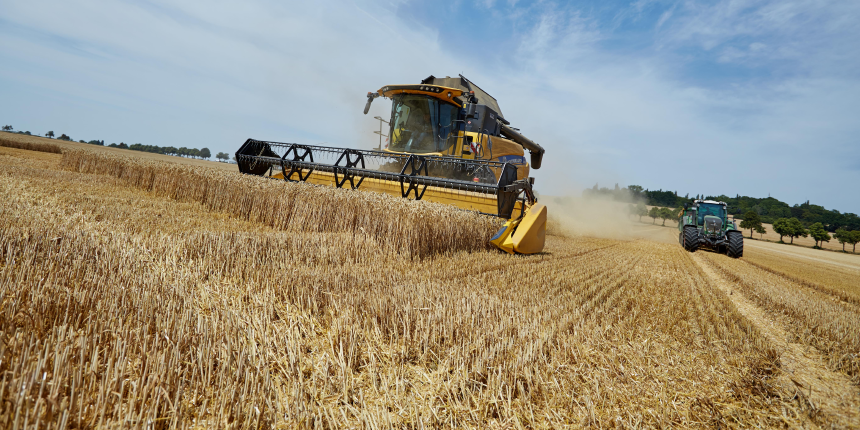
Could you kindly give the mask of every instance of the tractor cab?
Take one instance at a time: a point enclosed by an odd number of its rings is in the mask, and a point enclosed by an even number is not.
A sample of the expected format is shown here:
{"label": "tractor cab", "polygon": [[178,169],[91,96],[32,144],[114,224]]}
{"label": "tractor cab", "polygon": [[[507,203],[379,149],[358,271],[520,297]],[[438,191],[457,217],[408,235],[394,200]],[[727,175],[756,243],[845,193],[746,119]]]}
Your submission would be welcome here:
{"label": "tractor cab", "polygon": [[721,226],[727,222],[726,215],[726,207],[725,203],[711,202],[698,203],[697,217],[698,215],[698,225],[702,225],[706,227],[706,232],[715,233],[723,228]]}

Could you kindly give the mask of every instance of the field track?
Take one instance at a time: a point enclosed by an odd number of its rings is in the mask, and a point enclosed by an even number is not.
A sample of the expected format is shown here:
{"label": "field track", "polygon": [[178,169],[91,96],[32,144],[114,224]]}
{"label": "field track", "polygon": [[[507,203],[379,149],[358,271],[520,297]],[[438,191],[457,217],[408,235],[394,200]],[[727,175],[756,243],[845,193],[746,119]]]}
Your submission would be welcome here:
{"label": "field track", "polygon": [[815,263],[821,263],[855,270],[860,272],[860,255],[849,255],[838,253],[823,253],[819,251],[806,248],[793,247],[767,242],[747,241],[744,245],[755,248],[763,253],[774,253],[800,260],[810,260]]}
{"label": "field track", "polygon": [[770,342],[781,350],[780,363],[784,373],[781,377],[781,383],[787,386],[793,384],[797,386],[799,395],[804,396],[804,400],[817,409],[824,415],[842,417],[848,422],[860,422],[860,399],[856,385],[846,375],[829,370],[827,360],[820,352],[799,342],[788,342],[792,337],[790,330],[760,307],[740,293],[744,288],[738,283],[730,280],[716,271],[709,260],[699,255],[694,255],[694,260],[711,281],[729,296],[741,314],[753,323],[756,327]]}
{"label": "field track", "polygon": [[[102,156],[77,154],[77,165],[59,154],[0,146],[0,322],[0,427],[305,428],[857,428],[860,424],[860,282],[848,259],[838,265],[749,247],[740,261],[709,252],[686,253],[676,244],[676,229],[651,227],[629,240],[550,234],[545,254],[517,257],[448,240],[407,253],[385,236],[336,221],[324,230],[310,222],[270,223],[263,203],[243,214],[190,191],[182,199],[142,184],[190,182],[192,177],[231,179],[235,173],[194,164],[177,169],[147,158],[149,177],[118,167],[109,174],[80,173],[81,166]],[[394,204],[386,207],[393,213],[434,214],[402,225],[415,230],[446,217],[456,223],[472,222],[458,214]],[[334,214],[316,203],[345,199],[375,198],[340,190],[319,201],[303,193],[303,211]],[[266,181],[238,177],[251,188],[273,193]]]}

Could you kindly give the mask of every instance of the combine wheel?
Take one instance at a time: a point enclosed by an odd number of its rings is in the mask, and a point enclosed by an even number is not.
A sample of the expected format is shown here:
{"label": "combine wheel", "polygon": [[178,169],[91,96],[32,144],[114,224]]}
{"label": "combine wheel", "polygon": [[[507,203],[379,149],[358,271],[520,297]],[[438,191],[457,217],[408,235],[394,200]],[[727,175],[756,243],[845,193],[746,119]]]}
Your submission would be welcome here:
{"label": "combine wheel", "polygon": [[728,231],[727,234],[728,241],[727,256],[734,258],[739,258],[743,256],[743,236],[741,232],[735,231]]}
{"label": "combine wheel", "polygon": [[686,250],[693,252],[697,250],[699,246],[698,228],[692,226],[685,226],[683,233],[683,245]]}

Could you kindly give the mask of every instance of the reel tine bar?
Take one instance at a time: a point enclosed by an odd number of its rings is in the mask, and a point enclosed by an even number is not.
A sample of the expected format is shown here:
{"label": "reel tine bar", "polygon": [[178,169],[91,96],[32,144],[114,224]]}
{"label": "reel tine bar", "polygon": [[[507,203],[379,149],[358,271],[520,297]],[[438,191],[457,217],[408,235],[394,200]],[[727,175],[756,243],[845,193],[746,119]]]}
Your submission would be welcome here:
{"label": "reel tine bar", "polygon": [[[354,182],[356,167],[360,165],[359,169],[365,169],[365,163],[363,154],[357,150],[347,149],[340,155],[335,164],[333,171],[335,178],[335,183],[337,188],[341,188],[347,180],[349,181],[352,189],[358,188],[364,180],[364,177],[360,177],[357,184]],[[343,168],[339,167],[344,159],[346,160],[346,166]],[[339,174],[343,176],[343,180],[338,178]]]}
{"label": "reel tine bar", "polygon": [[[419,183],[417,182],[415,177],[423,170],[423,176],[428,176],[427,159],[424,157],[420,156],[414,155],[410,155],[400,172],[400,179],[399,177],[402,197],[408,198],[409,194],[414,191],[415,200],[419,200],[423,197],[428,184],[424,183],[420,195],[418,191]],[[408,181],[409,185],[407,189],[404,191],[404,181]],[[410,172],[406,173],[407,168],[409,168]],[[416,168],[416,162],[419,162],[418,166]]]}
{"label": "reel tine bar", "polygon": [[[312,167],[304,168],[298,164],[285,161],[292,153],[291,161],[295,162],[297,161],[314,163],[313,154],[312,149],[304,145],[291,144],[281,159],[281,164],[284,180],[293,182],[306,181],[314,169]],[[292,179],[293,174],[298,174],[298,181]],[[286,168],[287,164],[289,167],[289,173],[287,173]],[[306,174],[302,175],[302,170],[306,170]],[[299,150],[303,151],[300,156]]]}
{"label": "reel tine bar", "polygon": [[[248,138],[235,155],[241,173],[263,176],[275,166],[280,166],[284,179],[291,182],[307,181],[314,171],[333,173],[336,187],[341,188],[348,180],[352,189],[357,189],[368,178],[400,183],[401,197],[408,198],[411,194],[417,200],[421,200],[429,186],[461,191],[495,195],[497,202],[497,214],[488,214],[510,219],[517,200],[524,194],[530,203],[534,199],[528,179],[517,180],[517,167],[509,163],[479,160],[472,160],[443,156],[409,154],[372,150],[365,150],[261,141]],[[429,174],[429,166],[442,166],[474,180],[459,179]],[[366,160],[373,162],[384,160],[401,167],[399,172],[390,170],[367,168]],[[315,154],[323,158],[337,156],[337,161],[333,164],[314,161]],[[278,155],[275,151],[285,151],[283,156]]]}

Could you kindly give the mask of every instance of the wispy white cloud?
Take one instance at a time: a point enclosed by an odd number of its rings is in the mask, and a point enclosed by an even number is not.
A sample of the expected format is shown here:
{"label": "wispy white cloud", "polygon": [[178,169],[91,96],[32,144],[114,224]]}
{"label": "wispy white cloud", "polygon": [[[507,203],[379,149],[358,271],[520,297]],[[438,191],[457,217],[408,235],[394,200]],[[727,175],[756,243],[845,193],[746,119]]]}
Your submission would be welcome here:
{"label": "wispy white cloud", "polygon": [[674,7],[662,13],[656,24],[656,28],[659,29],[670,19],[674,11]]}
{"label": "wispy white cloud", "polygon": [[[611,182],[677,189],[683,193],[771,194],[793,202],[808,200],[860,213],[860,197],[846,203],[847,184],[860,181],[857,113],[860,109],[860,79],[857,72],[860,12],[853,2],[771,1],[664,2],[643,0],[603,14],[570,3],[496,1],[483,17],[457,14],[458,4],[446,5],[445,13],[458,18],[456,45],[448,45],[439,20],[403,19],[398,10],[412,3],[378,3],[367,1],[280,2],[257,0],[239,3],[54,1],[4,2],[0,28],[0,98],[16,102],[0,104],[0,118],[21,128],[49,128],[80,138],[198,147],[231,152],[247,137],[365,147],[376,146],[374,115],[388,116],[388,104],[377,100],[368,116],[361,115],[365,93],[386,84],[416,81],[428,75],[465,74],[498,98],[506,117],[549,150],[544,168],[534,174],[543,193],[580,192],[578,187]],[[510,37],[503,42],[483,36],[488,28]],[[477,48],[504,52],[497,57],[478,57]]]}
{"label": "wispy white cloud", "polygon": [[[240,5],[203,2],[123,3],[117,2],[49,3],[13,3],[4,8],[4,17],[20,30],[7,30],[0,41],[0,54],[4,59],[0,72],[12,84],[39,87],[71,99],[94,98],[120,108],[109,112],[73,112],[46,119],[35,105],[26,120],[56,128],[65,123],[71,134],[108,135],[107,140],[133,140],[168,143],[175,134],[126,126],[130,124],[168,121],[161,130],[194,129],[181,137],[197,136],[197,142],[186,143],[230,149],[248,136],[289,139],[316,139],[348,145],[365,136],[354,133],[368,121],[357,115],[363,106],[363,94],[388,82],[413,81],[439,65],[452,62],[436,45],[433,31],[399,24],[388,10],[369,3],[361,7],[349,2],[302,2],[287,6],[276,2],[244,2]],[[158,105],[158,111],[134,118],[121,115],[123,109],[137,113]],[[383,114],[381,103],[373,112]],[[104,53],[94,59],[90,52]]]}
{"label": "wispy white cloud", "polygon": [[[777,5],[759,5],[761,18],[745,18],[749,5],[722,5],[722,19],[713,19],[711,8],[702,8],[692,17],[690,10],[663,23],[668,27],[655,35],[655,44],[664,46],[652,52],[632,52],[607,48],[605,42],[617,38],[587,16],[574,14],[574,25],[567,25],[550,9],[518,48],[526,60],[503,71],[497,87],[517,89],[497,95],[514,103],[502,104],[508,118],[522,121],[537,140],[550,143],[555,155],[548,164],[557,185],[575,180],[580,187],[600,183],[641,183],[648,187],[673,187],[684,193],[736,193],[762,196],[769,192],[793,203],[811,199],[833,207],[858,212],[860,199],[845,200],[849,182],[860,180],[848,161],[860,154],[857,136],[860,126],[852,117],[860,108],[860,80],[847,78],[841,70],[781,72],[786,51],[798,50],[832,63],[834,59],[814,46],[779,38],[798,37],[821,30],[799,31],[792,20],[800,6],[787,10]],[[690,64],[703,60],[710,62],[751,63],[758,70],[740,70],[741,76],[726,76],[715,70],[689,71]],[[722,47],[742,33],[759,34],[760,40]],[[724,30],[722,20],[748,21]],[[688,59],[691,40],[698,44],[699,53]],[[700,25],[693,33],[694,23],[708,21],[710,29]],[[765,22],[771,29],[752,29]],[[836,159],[833,154],[843,154],[847,159]],[[832,12],[817,14],[832,18]]]}
{"label": "wispy white cloud", "polygon": [[[805,71],[810,69],[825,70],[833,66],[834,61],[848,61],[855,64],[859,61],[860,47],[856,42],[860,36],[860,28],[856,24],[860,11],[860,3],[839,1],[797,0],[731,0],[715,2],[685,2],[675,14],[677,19],[661,33],[660,43],[672,48],[696,46],[706,51],[738,49],[738,46],[749,47],[756,43],[771,45],[775,48],[757,52],[756,58],[770,60],[791,60],[790,66],[801,68]],[[737,59],[748,59],[749,55]]]}

